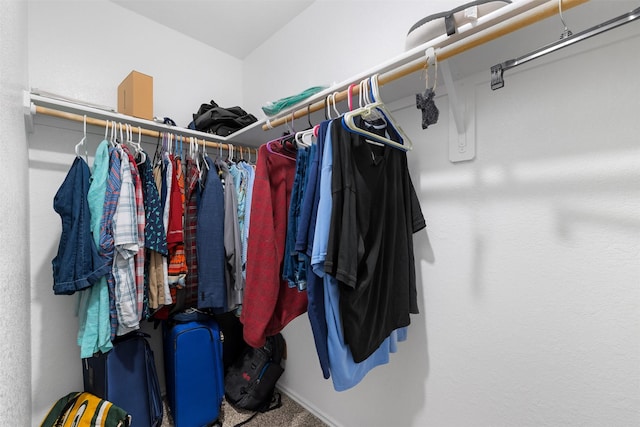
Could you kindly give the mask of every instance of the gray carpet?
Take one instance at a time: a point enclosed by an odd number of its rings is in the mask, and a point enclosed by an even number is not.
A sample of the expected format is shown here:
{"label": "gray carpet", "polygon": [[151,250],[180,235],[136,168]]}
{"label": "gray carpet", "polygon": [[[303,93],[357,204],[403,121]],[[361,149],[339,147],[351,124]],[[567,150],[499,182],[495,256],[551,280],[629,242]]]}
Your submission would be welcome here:
{"label": "gray carpet", "polygon": [[[280,391],[282,398],[282,407],[265,413],[260,413],[248,423],[243,426],[250,427],[323,427],[327,426],[319,419],[307,411],[296,402]],[[223,427],[232,427],[250,418],[254,412],[248,411],[237,410],[232,407],[225,401],[223,401],[220,418],[223,423]],[[170,412],[165,405],[162,427],[174,427]]]}

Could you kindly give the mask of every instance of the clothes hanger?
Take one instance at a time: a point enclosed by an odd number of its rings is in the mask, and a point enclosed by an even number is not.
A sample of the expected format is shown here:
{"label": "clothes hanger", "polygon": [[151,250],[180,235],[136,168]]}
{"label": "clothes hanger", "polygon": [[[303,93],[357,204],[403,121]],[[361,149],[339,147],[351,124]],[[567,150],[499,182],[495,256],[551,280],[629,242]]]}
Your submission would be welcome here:
{"label": "clothes hanger", "polygon": [[[377,73],[370,78],[371,92],[371,98],[373,102],[369,103],[364,106],[352,111],[345,113],[342,120],[343,126],[350,131],[364,136],[369,139],[404,151],[408,151],[412,149],[412,143],[406,134],[402,129],[394,120],[390,112],[380,98],[377,77]],[[377,113],[381,114],[387,123],[387,127],[391,125],[391,130],[397,133],[402,143],[396,142],[389,138],[370,132],[365,129],[356,126],[354,118],[361,117],[365,120],[369,119]]]}
{"label": "clothes hanger", "polygon": [[146,161],[147,157],[146,153],[144,151],[141,146],[141,128],[142,127],[138,126],[138,139],[137,143],[131,143],[134,145],[135,151],[136,156],[139,155],[141,160],[138,163],[138,165],[142,164]]}
{"label": "clothes hanger", "polygon": [[[295,157],[291,157],[283,153],[286,152],[291,152],[291,150],[287,149],[286,143],[293,137],[295,138],[295,132],[292,133],[292,128],[290,128],[285,117],[285,126],[287,129],[288,133],[286,133],[282,136],[274,139],[266,143],[267,150],[272,154],[286,158],[295,161],[296,159]],[[274,145],[279,145],[279,149],[274,149]]]}
{"label": "clothes hanger", "polygon": [[233,144],[228,143],[227,145],[228,151],[227,163],[232,164],[234,163],[234,156],[235,148]]}
{"label": "clothes hanger", "polygon": [[334,111],[336,115],[336,119],[342,115],[337,108],[336,101],[335,97],[340,93],[338,92],[337,91],[327,96],[329,101],[327,106],[329,114],[328,115],[328,119],[331,119],[331,114],[329,108],[333,108]]}
{"label": "clothes hanger", "polygon": [[189,139],[189,158],[191,158],[195,165],[198,172],[198,176],[200,177],[201,175],[201,171],[198,156],[198,147],[197,138],[190,136]]}
{"label": "clothes hanger", "polygon": [[83,118],[83,136],[81,140],[75,145],[75,150],[76,156],[81,157],[79,151],[81,147],[84,147],[85,155],[85,160],[88,165],[88,155],[86,143],[86,115],[84,115]]}
{"label": "clothes hanger", "polygon": [[308,129],[302,131],[296,132],[294,141],[295,139],[296,146],[309,147],[315,142],[314,137],[314,127],[311,123],[310,118],[310,104],[307,107],[307,115],[309,127]]}
{"label": "clothes hanger", "polygon": [[116,122],[114,121],[111,122],[110,135],[110,142],[113,147],[117,147],[117,139]]}
{"label": "clothes hanger", "polygon": [[118,142],[121,144],[125,142],[123,135],[123,124],[119,122],[118,124],[119,126],[120,138]]}
{"label": "clothes hanger", "polygon": [[202,159],[205,167],[207,171],[211,168],[206,160],[206,159],[208,156],[207,152],[206,151],[206,142],[203,138],[202,143]]}

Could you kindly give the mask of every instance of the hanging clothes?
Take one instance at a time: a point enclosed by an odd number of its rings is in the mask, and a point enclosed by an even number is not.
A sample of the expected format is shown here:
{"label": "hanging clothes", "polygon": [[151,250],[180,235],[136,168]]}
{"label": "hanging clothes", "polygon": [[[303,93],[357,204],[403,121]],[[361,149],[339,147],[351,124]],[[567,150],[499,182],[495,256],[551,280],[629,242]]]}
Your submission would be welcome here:
{"label": "hanging clothes", "polygon": [[128,146],[122,144],[122,149],[129,159],[130,171],[135,191],[134,196],[136,212],[137,236],[137,240],[138,250],[134,256],[134,273],[136,289],[136,301],[137,305],[138,321],[142,320],[143,316],[145,285],[145,221],[146,221],[142,183],[138,170],[135,157],[131,152]]}
{"label": "hanging clothes", "polygon": [[[398,331],[393,331],[366,359],[356,363],[350,349],[345,341],[342,329],[342,318],[340,310],[340,286],[337,279],[324,271],[324,266],[327,250],[331,221],[332,203],[333,148],[332,141],[338,137],[341,129],[341,119],[337,119],[330,123],[324,143],[321,169],[319,202],[311,262],[314,271],[323,281],[322,287],[324,296],[325,316],[327,327],[327,342],[330,372],[335,391],[343,391],[351,388],[358,384],[366,375],[370,371],[377,366],[388,363],[390,353],[397,351]],[[400,340],[406,339],[406,328],[400,334]],[[369,333],[367,328],[361,333]]]}
{"label": "hanging clothes", "polygon": [[212,159],[205,155],[203,160],[205,164],[202,170],[202,190],[197,212],[196,240],[198,271],[198,298],[197,307],[201,309],[210,308],[217,312],[224,312],[226,305],[225,262],[224,229],[225,218],[224,205],[224,193],[223,186]]}
{"label": "hanging clothes", "polygon": [[245,215],[243,227],[241,231],[242,255],[242,271],[243,279],[246,284],[246,269],[247,253],[249,234],[250,218],[253,188],[255,177],[255,170],[253,166],[246,162],[241,162],[240,165],[244,168],[247,173],[247,186],[245,202],[245,209],[244,211]]}
{"label": "hanging clothes", "polygon": [[[77,341],[80,348],[80,358],[91,357],[94,353],[101,352],[105,353],[112,348],[109,309],[109,293],[106,276],[107,270],[92,287],[83,292],[79,304],[78,312],[79,316],[79,328]],[[111,263],[100,249],[101,222],[103,214],[109,167],[109,142],[103,139],[98,146],[95,155],[89,189],[87,196],[90,214],[91,236],[108,270],[111,270]]]}
{"label": "hanging clothes", "polygon": [[287,226],[287,215],[295,171],[295,161],[270,152],[265,143],[259,149],[253,193],[247,257],[247,277],[245,287],[243,307],[240,319],[244,326],[243,334],[246,342],[251,346],[260,347],[265,344],[266,336],[274,335],[279,332],[293,319],[307,310],[307,294],[289,286],[281,277]]}
{"label": "hanging clothes", "polygon": [[227,163],[221,159],[216,159],[216,165],[220,178],[224,187],[224,242],[226,259],[225,270],[226,292],[227,296],[226,311],[232,311],[242,304],[244,288],[244,281],[242,275],[241,243],[238,219],[237,215],[238,209],[236,188]]}
{"label": "hanging clothes", "polygon": [[200,196],[200,172],[193,157],[189,156],[186,163],[185,196],[184,225],[184,246],[187,269],[187,273],[185,281],[185,307],[193,307],[197,306],[198,294],[198,273],[196,233],[197,225],[197,209]]}
{"label": "hanging clothes", "polygon": [[[119,150],[113,147],[109,147],[109,170],[105,195],[103,212],[100,229],[100,251],[108,262],[112,265],[114,258],[114,239],[113,220],[120,194],[121,185],[120,158]],[[111,340],[115,339],[118,327],[118,316],[116,308],[115,278],[111,267],[107,273],[107,282],[109,294],[109,307]]]}
{"label": "hanging clothes", "polygon": [[[405,152],[386,145],[379,146],[370,143],[361,135],[350,132],[342,127],[338,127],[332,137],[333,159],[331,223],[324,269],[340,282],[340,309],[345,340],[349,346],[355,362],[361,362],[371,355],[394,330],[410,324],[409,314],[418,313],[412,235],[426,226],[409,173]],[[387,130],[394,141],[399,142],[401,137],[388,125]]]}
{"label": "hanging clothes", "polygon": [[[168,196],[171,191],[171,179],[167,180],[167,176],[171,177],[173,167],[170,162],[168,153],[161,153],[153,170],[153,175],[160,197],[160,204],[162,211],[162,224],[165,236],[169,230],[169,203],[167,203]],[[167,241],[167,256],[153,256],[152,271],[159,277],[158,284],[158,299],[157,308],[173,303],[169,286],[169,244]]]}
{"label": "hanging clothes", "polygon": [[[172,171],[171,176],[167,175],[167,180],[171,179],[171,189],[169,193],[169,219],[168,217],[169,227],[167,233],[167,241],[169,254],[168,265],[169,287],[170,285],[172,299],[174,303],[179,303],[176,299],[177,289],[184,288],[187,269],[184,245],[184,204],[185,200],[184,181],[184,175],[182,169],[182,163],[179,156],[170,156],[169,158],[172,163]],[[184,306],[184,301],[180,301],[181,305]]]}
{"label": "hanging clothes", "polygon": [[330,372],[327,339],[327,324],[325,314],[325,303],[322,279],[312,270],[310,260],[312,254],[320,192],[320,168],[327,131],[330,121],[325,121],[320,124],[317,141],[312,147],[312,160],[309,167],[309,177],[301,208],[300,222],[297,233],[295,250],[306,258],[307,274],[308,315],[321,368],[325,379],[330,378]]}
{"label": "hanging clothes", "polygon": [[95,244],[90,235],[90,218],[87,198],[90,182],[90,170],[84,159],[76,157],[63,183],[57,192],[54,201],[54,210],[60,215],[62,222],[62,232],[57,254],[52,261],[54,283],[53,288],[55,295],[69,295],[92,286],[98,279],[104,275],[108,267],[98,254]]}
{"label": "hanging clothes", "polygon": [[299,255],[295,249],[297,233],[301,210],[301,206],[307,181],[307,169],[310,149],[306,147],[301,147],[297,149],[296,169],[290,205],[289,205],[287,233],[285,247],[285,253],[283,271],[283,279],[287,281],[290,287],[297,287],[301,292],[307,288],[306,265],[304,257]]}
{"label": "hanging clothes", "polygon": [[[120,154],[121,167],[120,171],[121,177],[121,188],[113,219],[114,257],[113,270],[116,306],[118,321],[117,335],[123,335],[139,328],[139,322],[137,308],[137,295],[134,257],[138,251],[137,211],[135,197],[135,185],[132,178],[130,161],[128,156],[125,152],[121,150]],[[119,146],[118,151],[123,149]]]}
{"label": "hanging clothes", "polygon": [[144,270],[145,282],[145,292],[144,317],[149,319],[152,310],[158,309],[159,294],[162,295],[164,287],[163,280],[162,258],[168,255],[166,237],[162,219],[163,215],[159,192],[154,179],[152,165],[148,155],[144,153],[145,161],[139,164],[138,168],[142,184],[145,213],[145,226],[144,233],[146,253]]}

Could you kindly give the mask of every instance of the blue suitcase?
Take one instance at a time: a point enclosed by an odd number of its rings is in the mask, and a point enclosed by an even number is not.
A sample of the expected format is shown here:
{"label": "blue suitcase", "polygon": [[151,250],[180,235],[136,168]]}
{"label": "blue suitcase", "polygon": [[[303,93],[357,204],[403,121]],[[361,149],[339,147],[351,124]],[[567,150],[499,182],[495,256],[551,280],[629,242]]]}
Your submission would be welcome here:
{"label": "blue suitcase", "polygon": [[131,417],[133,427],[159,427],[162,422],[162,400],[153,353],[147,340],[148,335],[140,332],[133,332],[116,339],[112,350],[106,353],[101,353],[92,357],[83,359],[83,373],[84,391],[91,393],[116,405],[128,412]]}
{"label": "blue suitcase", "polygon": [[168,405],[176,427],[200,427],[210,425],[218,419],[224,394],[224,380],[222,350],[222,337],[217,323],[212,318],[201,319],[165,325],[164,343],[165,371]]}

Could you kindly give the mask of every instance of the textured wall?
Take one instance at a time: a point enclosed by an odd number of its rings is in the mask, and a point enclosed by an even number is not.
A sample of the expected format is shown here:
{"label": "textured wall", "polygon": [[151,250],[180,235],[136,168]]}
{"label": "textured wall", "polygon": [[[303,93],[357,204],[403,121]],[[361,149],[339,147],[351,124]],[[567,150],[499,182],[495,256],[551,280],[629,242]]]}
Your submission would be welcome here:
{"label": "textured wall", "polygon": [[[436,102],[441,111],[439,123],[422,131],[414,98],[396,102],[394,115],[414,142],[414,150],[408,154],[412,176],[427,222],[427,229],[414,236],[421,314],[412,318],[408,341],[401,344],[388,365],[374,369],[355,389],[339,393],[321,375],[307,317],[302,316],[285,329],[289,357],[281,386],[336,426],[494,427],[625,426],[640,425],[640,166],[638,105],[640,58],[635,53],[640,42],[640,24],[634,23],[504,74],[507,86],[493,93],[489,87],[489,66],[525,53],[558,37],[562,28],[557,17],[544,24],[547,31],[533,28],[492,46],[478,48],[452,60],[452,68],[464,77],[457,82],[476,96],[469,113],[474,115],[478,157],[472,162],[453,164],[448,161],[449,121],[447,89],[440,83]],[[432,2],[337,2],[319,0],[245,60],[245,96],[256,93],[275,99],[329,79],[342,80],[400,53],[409,23],[431,12]],[[565,16],[574,30],[582,29],[576,16],[591,9],[590,22],[598,23],[638,6],[634,2],[592,1]],[[258,76],[258,65],[285,44],[306,59],[294,62],[287,72],[273,69]],[[415,93],[425,89],[420,76],[404,79]],[[385,101],[395,97],[390,85],[380,89]],[[482,73],[468,73],[484,62]],[[413,5],[416,14],[406,17]],[[270,85],[260,83],[269,77]]]}
{"label": "textured wall", "polygon": [[[110,106],[116,105],[118,83],[133,69],[152,75],[154,79],[154,114],[171,117],[180,125],[185,126],[202,103],[214,99],[222,105],[239,105],[242,98],[242,62],[166,27],[157,24],[106,0],[85,1],[28,1],[28,8],[28,33],[29,86],[85,101]],[[78,324],[75,316],[76,296],[53,296],[51,261],[56,254],[61,228],[60,218],[52,209],[53,198],[74,159],[74,146],[82,137],[82,125],[75,122],[51,119],[45,116],[36,116],[34,132],[29,134],[29,201],[30,205],[31,275],[32,403],[33,425],[38,425],[54,400],[67,393],[82,388],[81,363],[76,339]],[[91,157],[104,134],[104,129],[88,126],[87,147]],[[148,329],[154,336],[153,345],[161,345],[158,332]],[[155,149],[155,141],[149,140],[145,148],[152,154]],[[162,367],[162,354],[156,348],[156,362]],[[24,233],[22,242],[28,241]]]}
{"label": "textured wall", "polygon": [[0,365],[2,369],[2,378],[0,382],[0,425],[29,425],[31,417],[30,408],[31,397],[30,388],[30,357],[29,332],[30,328],[29,283],[28,269],[29,263],[28,228],[28,189],[27,146],[22,108],[22,92],[27,86],[27,12],[26,1],[0,1],[0,107],[0,146],[2,150],[2,166],[0,170],[0,179],[3,189],[3,200],[0,204],[0,234],[2,241],[0,249],[0,293],[4,301],[3,307],[0,311],[0,326],[2,333],[0,344]]}

